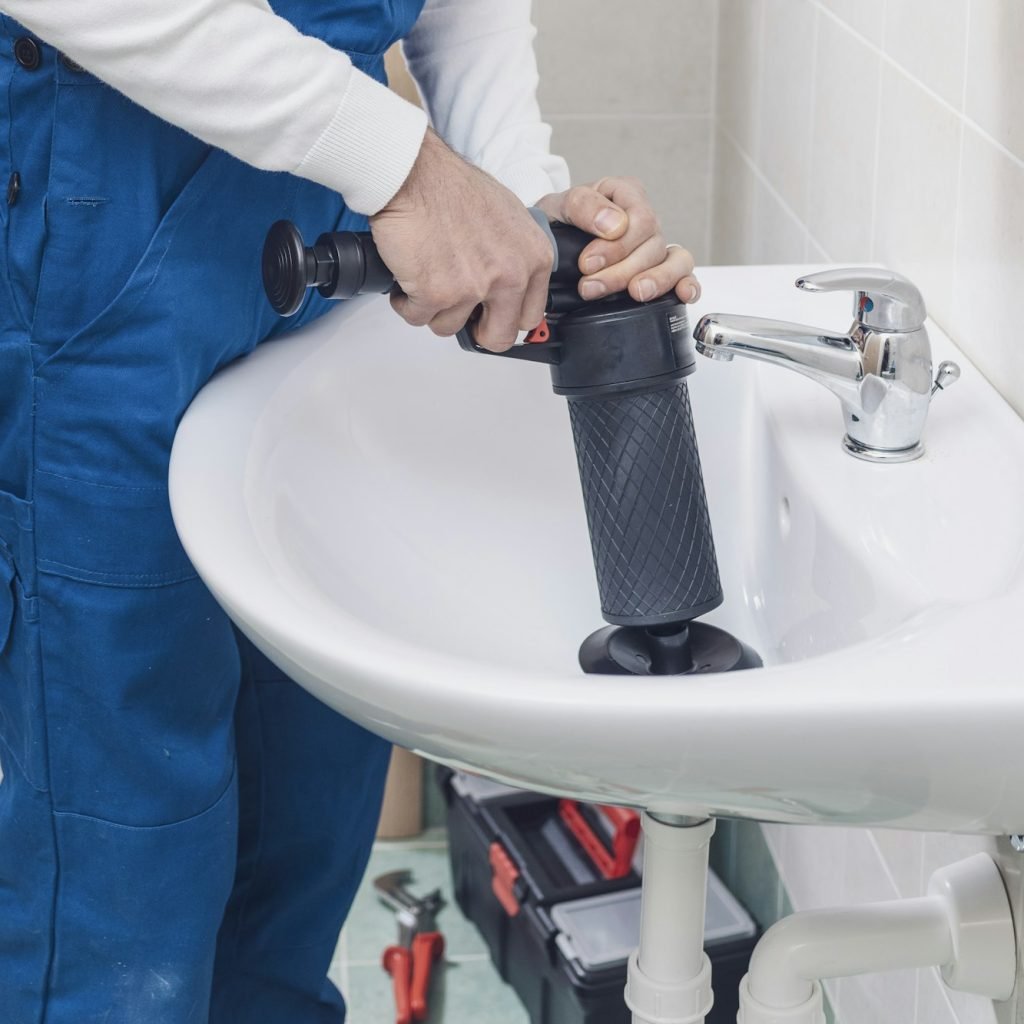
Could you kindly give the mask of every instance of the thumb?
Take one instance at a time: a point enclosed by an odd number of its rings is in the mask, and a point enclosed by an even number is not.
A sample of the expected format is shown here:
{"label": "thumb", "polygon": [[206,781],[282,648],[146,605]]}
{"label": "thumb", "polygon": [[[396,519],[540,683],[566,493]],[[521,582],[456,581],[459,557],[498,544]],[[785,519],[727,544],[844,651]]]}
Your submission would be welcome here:
{"label": "thumb", "polygon": [[552,193],[539,200],[536,205],[552,220],[573,225],[589,233],[608,240],[619,239],[628,229],[628,215],[622,208],[591,186],[577,186],[561,193]]}

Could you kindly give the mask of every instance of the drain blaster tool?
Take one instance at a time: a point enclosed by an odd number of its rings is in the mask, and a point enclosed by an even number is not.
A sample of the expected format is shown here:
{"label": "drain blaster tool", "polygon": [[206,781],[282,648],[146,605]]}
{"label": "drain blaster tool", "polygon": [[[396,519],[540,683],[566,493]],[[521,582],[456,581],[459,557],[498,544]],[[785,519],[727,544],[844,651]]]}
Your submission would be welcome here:
{"label": "drain blaster tool", "polygon": [[[530,210],[556,251],[545,320],[521,342],[499,356],[548,364],[555,393],[567,398],[574,439],[605,626],[582,642],[579,661],[585,672],[606,674],[677,675],[730,671],[761,665],[753,650],[723,630],[696,620],[722,603],[723,598],[686,379],[696,368],[686,309],[672,294],[643,304],[623,293],[588,302],[578,295],[580,253],[593,237],[576,228],[549,222],[541,210]],[[263,252],[263,282],[270,302],[285,317],[297,312],[309,287],[331,300],[390,290],[395,283],[368,233],[325,233],[308,247],[293,224],[280,220],[270,229]],[[457,334],[465,350],[494,356],[475,343],[471,322]]]}

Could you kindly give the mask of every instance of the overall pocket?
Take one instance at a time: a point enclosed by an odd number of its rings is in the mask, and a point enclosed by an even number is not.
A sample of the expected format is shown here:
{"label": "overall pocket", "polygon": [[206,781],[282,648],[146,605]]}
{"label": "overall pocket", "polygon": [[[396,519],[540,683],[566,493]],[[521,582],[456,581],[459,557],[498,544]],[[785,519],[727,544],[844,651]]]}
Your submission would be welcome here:
{"label": "overall pocket", "polygon": [[56,811],[134,827],[167,826],[201,814],[219,799],[229,784],[234,766],[233,714],[240,680],[239,651],[230,622],[198,578],[155,585],[123,586],[86,582],[61,572],[40,572],[41,646],[49,742],[50,786]]}
{"label": "overall pocket", "polygon": [[32,331],[37,367],[94,324],[108,319],[130,291],[139,275],[157,259],[180,214],[208,184],[209,165],[218,162],[217,151],[179,129],[156,118],[95,78],[79,81],[68,71],[57,87],[46,204],[46,240],[37,292]]}

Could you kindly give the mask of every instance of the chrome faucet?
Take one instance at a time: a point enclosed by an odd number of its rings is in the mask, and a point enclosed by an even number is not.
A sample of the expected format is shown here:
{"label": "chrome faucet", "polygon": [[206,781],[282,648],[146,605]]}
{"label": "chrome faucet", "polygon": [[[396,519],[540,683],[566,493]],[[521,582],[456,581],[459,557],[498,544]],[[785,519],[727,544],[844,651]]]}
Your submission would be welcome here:
{"label": "chrome faucet", "polygon": [[736,355],[762,360],[792,369],[821,383],[840,399],[847,428],[842,447],[851,455],[872,462],[907,462],[923,455],[921,439],[932,396],[960,378],[957,364],[943,361],[933,381],[931,347],[925,326],[926,310],[920,291],[907,279],[888,270],[864,268],[824,271],[797,279],[795,287],[812,292],[851,290],[855,293],[854,323],[847,334],[754,317],[713,313],[702,317],[694,332],[697,351],[715,360],[730,360]]}

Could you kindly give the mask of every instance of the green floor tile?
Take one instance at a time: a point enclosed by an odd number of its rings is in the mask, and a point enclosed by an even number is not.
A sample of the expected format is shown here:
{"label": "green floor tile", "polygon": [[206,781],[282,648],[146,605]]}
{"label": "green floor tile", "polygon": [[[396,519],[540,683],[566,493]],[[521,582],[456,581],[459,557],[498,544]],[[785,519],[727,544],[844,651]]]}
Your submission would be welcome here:
{"label": "green floor tile", "polygon": [[386,872],[407,869],[413,873],[409,888],[416,895],[424,895],[439,886],[447,902],[437,917],[438,927],[445,937],[448,956],[456,957],[487,954],[487,950],[474,925],[463,917],[454,901],[447,849],[443,847],[422,848],[396,843],[376,846],[362,884],[358,892],[345,929],[347,962],[357,964],[378,964],[385,947],[397,941],[397,927],[393,913],[378,900],[372,884],[374,878]]}
{"label": "green floor tile", "polygon": [[[434,979],[431,989],[428,1024],[529,1024],[527,1015],[514,991],[501,981],[488,960],[475,960],[467,962],[444,963]],[[394,1006],[390,978],[381,968],[365,967],[349,967],[347,1001],[349,1009],[347,1024],[390,1024],[394,1019]]]}

